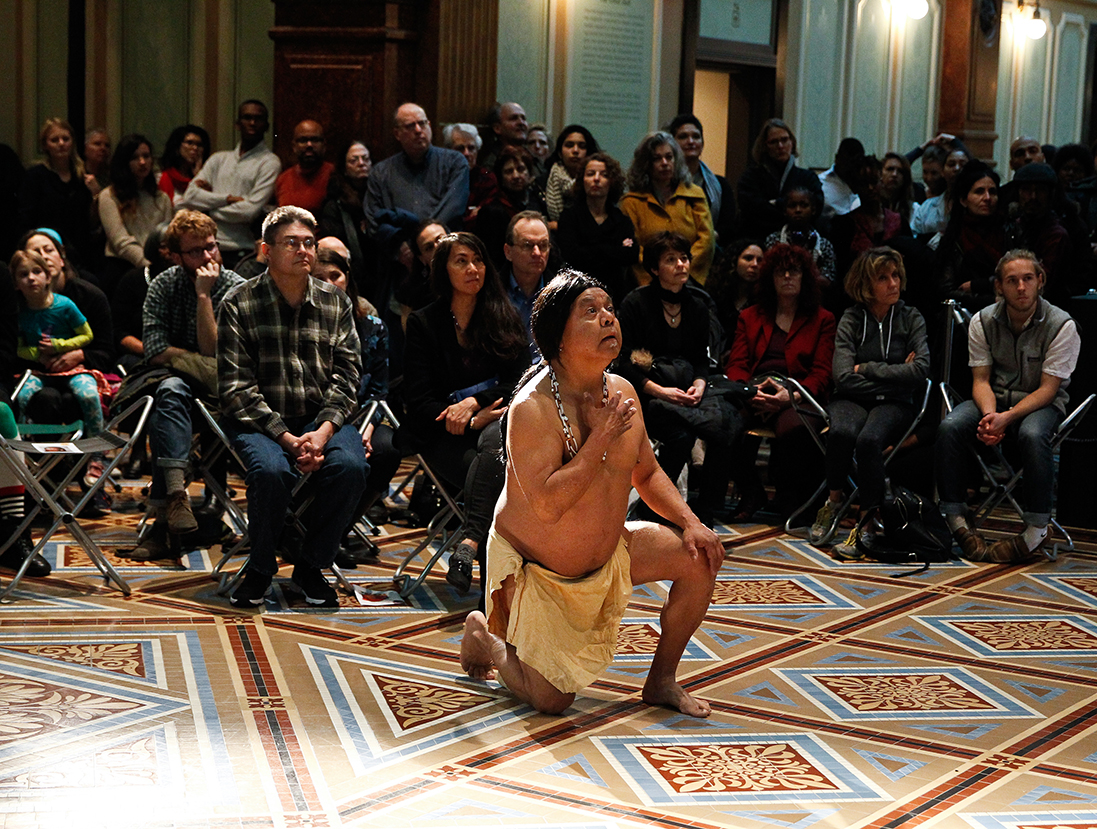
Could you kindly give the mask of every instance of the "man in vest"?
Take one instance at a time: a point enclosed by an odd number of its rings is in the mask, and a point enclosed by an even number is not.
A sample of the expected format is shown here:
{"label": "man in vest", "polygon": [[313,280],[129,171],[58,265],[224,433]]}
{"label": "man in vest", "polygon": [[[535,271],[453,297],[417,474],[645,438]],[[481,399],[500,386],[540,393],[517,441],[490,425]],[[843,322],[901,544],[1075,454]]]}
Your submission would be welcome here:
{"label": "man in vest", "polygon": [[[973,374],[973,399],[957,406],[940,425],[934,454],[940,507],[966,559],[1003,562],[1021,560],[1038,551],[1047,540],[1053,493],[1053,459],[1050,441],[1065,415],[1069,380],[1077,361],[1081,342],[1075,323],[1067,313],[1041,297],[1046,272],[1032,252],[1018,249],[1007,252],[996,267],[994,283],[999,300],[974,316],[969,327],[969,361]],[[971,448],[994,447],[1008,438],[1016,441],[1024,471],[1022,482],[1025,528],[1020,534],[989,545],[968,523],[965,499]]]}

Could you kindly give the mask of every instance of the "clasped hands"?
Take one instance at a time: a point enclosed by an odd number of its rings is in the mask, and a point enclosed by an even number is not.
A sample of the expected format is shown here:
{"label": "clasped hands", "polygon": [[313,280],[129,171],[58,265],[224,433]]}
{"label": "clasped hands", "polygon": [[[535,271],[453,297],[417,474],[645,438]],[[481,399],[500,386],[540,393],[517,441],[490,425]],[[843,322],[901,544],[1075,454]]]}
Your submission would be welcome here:
{"label": "clasped hands", "polygon": [[436,417],[436,421],[444,421],[447,432],[457,435],[464,434],[469,427],[475,431],[481,430],[504,415],[507,409],[502,398],[496,400],[489,407],[481,407],[474,397],[469,397],[447,407]]}
{"label": "clasped hands", "polygon": [[326,421],[316,429],[300,436],[296,436],[289,432],[284,432],[278,439],[280,446],[292,457],[299,472],[306,474],[316,471],[322,467],[325,458],[324,449],[333,432],[331,424]]}
{"label": "clasped hands", "polygon": [[654,397],[676,405],[691,407],[697,407],[703,399],[705,388],[705,380],[698,379],[688,388],[684,390],[673,387],[662,386],[653,382],[647,388],[648,393]]}
{"label": "clasped hands", "polygon": [[1002,442],[1011,419],[1008,412],[993,412],[984,415],[978,423],[976,434],[978,439],[987,446],[994,446]]}
{"label": "clasped hands", "polygon": [[768,414],[780,412],[791,404],[788,389],[771,378],[766,378],[758,387],[755,395],[751,402],[754,411],[759,414]]}

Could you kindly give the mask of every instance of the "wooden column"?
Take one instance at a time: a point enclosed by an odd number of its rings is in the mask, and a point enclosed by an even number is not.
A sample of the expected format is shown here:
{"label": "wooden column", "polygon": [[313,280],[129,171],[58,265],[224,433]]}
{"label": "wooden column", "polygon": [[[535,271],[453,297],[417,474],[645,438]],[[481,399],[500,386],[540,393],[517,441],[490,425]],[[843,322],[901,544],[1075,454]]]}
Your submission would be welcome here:
{"label": "wooden column", "polygon": [[945,0],[943,32],[942,67],[938,117],[938,130],[954,134],[961,138],[976,157],[992,160],[994,153],[994,144],[998,137],[995,128],[1001,6],[1001,0]]}
{"label": "wooden column", "polygon": [[269,34],[275,43],[273,121],[275,150],[287,165],[294,163],[291,148],[292,127],[305,118],[315,119],[326,128],[329,161],[346,141],[364,138],[377,161],[398,150],[392,131],[392,114],[399,104],[412,100],[422,105],[435,127],[435,144],[440,143],[442,123],[458,120],[477,122],[495,99],[499,0],[310,0],[275,0],[275,25]]}

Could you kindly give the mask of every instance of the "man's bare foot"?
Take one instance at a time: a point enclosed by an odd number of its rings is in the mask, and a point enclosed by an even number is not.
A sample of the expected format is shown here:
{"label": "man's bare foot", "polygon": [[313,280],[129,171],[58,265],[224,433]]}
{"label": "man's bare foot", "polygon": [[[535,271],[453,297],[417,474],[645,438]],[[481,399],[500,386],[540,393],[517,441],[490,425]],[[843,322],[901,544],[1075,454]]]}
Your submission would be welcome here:
{"label": "man's bare foot", "polygon": [[645,685],[642,694],[642,698],[647,704],[652,705],[666,706],[677,710],[686,715],[701,718],[708,717],[711,713],[711,707],[706,701],[694,698],[672,679],[665,681],[652,681],[650,677]]}
{"label": "man's bare foot", "polygon": [[472,611],[466,618],[461,646],[460,663],[470,678],[480,680],[491,680],[495,678],[496,673],[491,652],[491,635],[488,631],[486,617],[479,611]]}

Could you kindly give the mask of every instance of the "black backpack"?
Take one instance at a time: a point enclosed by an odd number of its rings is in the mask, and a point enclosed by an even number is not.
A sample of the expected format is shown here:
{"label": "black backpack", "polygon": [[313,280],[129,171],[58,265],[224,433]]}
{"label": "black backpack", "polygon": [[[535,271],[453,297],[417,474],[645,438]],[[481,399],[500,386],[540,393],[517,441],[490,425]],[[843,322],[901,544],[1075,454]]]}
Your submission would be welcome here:
{"label": "black backpack", "polygon": [[888,480],[883,501],[877,511],[883,531],[873,535],[857,534],[857,549],[867,557],[887,563],[902,564],[922,564],[920,572],[928,568],[931,563],[942,563],[953,559],[951,534],[945,521],[934,502],[904,487],[892,484]]}

